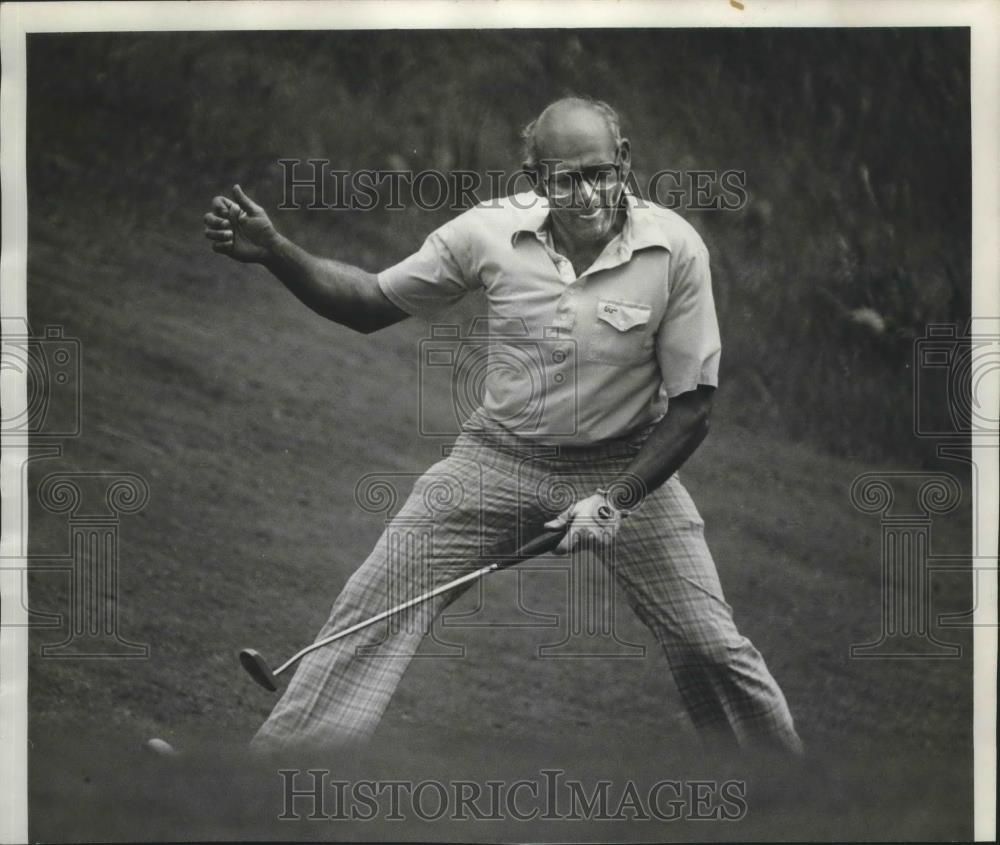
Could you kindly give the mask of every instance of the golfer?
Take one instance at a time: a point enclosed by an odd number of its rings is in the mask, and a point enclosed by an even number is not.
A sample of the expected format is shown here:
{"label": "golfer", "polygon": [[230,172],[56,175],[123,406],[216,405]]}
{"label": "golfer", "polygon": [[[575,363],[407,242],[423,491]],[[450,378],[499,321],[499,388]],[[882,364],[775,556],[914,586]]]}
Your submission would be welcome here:
{"label": "golfer", "polygon": [[[703,535],[703,521],[675,472],[706,437],[721,348],[705,244],[691,226],[672,211],[641,201],[625,189],[632,154],[615,111],[603,102],[574,97],[553,102],[524,130],[525,162],[534,191],[478,205],[431,233],[417,253],[376,275],[338,261],[313,256],[277,232],[265,212],[236,185],[232,198],[216,197],[204,223],[214,250],[242,262],[262,264],[311,310],[364,334],[413,316],[429,317],[477,288],[485,289],[491,327],[490,354],[500,363],[523,355],[526,336],[539,350],[532,378],[516,377],[508,366],[488,367],[482,404],[466,421],[452,451],[421,478],[370,556],[346,583],[320,638],[375,615],[390,605],[388,572],[398,581],[394,598],[414,596],[481,566],[481,558],[511,551],[530,529],[569,527],[561,550],[612,549],[607,562],[631,606],[662,647],[691,720],[706,740],[737,746],[766,746],[798,753],[802,747],[784,697],[755,646],[738,632]],[[406,625],[374,626],[307,655],[253,742],[259,748],[356,742],[371,735],[432,620],[460,591],[440,596]],[[432,543],[388,543],[386,538],[410,525],[432,526]],[[569,506],[552,492],[576,490]],[[442,484],[451,489],[444,500],[430,489]]]}

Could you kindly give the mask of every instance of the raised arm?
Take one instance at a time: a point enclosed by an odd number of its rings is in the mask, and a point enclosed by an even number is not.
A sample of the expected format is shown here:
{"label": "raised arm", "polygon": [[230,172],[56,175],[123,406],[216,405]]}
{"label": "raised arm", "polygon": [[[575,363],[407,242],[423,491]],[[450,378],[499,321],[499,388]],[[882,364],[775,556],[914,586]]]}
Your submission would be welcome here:
{"label": "raised arm", "polygon": [[362,333],[370,333],[405,319],[409,315],[384,296],[375,275],[350,264],[314,256],[277,232],[264,209],[251,200],[237,184],[233,189],[233,199],[217,195],[213,200],[211,211],[205,215],[205,235],[214,250],[243,263],[259,263],[266,267],[302,302],[321,316]]}

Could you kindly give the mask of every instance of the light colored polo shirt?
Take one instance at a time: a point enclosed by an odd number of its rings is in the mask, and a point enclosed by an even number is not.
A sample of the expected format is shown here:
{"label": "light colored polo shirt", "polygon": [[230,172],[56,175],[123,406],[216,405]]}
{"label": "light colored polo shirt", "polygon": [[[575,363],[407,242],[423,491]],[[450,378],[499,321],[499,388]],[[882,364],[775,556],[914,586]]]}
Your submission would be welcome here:
{"label": "light colored polo shirt", "polygon": [[675,212],[627,195],[628,213],[622,230],[579,278],[568,260],[552,249],[546,201],[529,192],[479,204],[429,234],[420,250],[377,276],[386,297],[409,314],[428,318],[475,289],[484,288],[488,304],[488,320],[477,324],[472,337],[445,332],[456,345],[455,361],[462,362],[462,345],[488,348],[487,366],[457,367],[455,376],[477,384],[456,384],[454,390],[482,389],[482,410],[486,415],[518,435],[542,443],[586,444],[626,434],[662,418],[670,398],[704,385],[717,386],[721,344],[713,298],[707,249],[697,232]]}

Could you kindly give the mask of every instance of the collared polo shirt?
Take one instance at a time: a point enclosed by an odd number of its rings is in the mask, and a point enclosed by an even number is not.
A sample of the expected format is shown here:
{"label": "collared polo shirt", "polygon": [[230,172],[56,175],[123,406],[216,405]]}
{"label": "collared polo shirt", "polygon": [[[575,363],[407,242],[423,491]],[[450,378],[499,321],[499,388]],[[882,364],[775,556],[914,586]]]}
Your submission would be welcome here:
{"label": "collared polo shirt", "polygon": [[626,223],[589,268],[577,277],[570,262],[554,250],[549,232],[549,209],[544,200],[529,192],[478,204],[429,234],[419,251],[378,275],[379,287],[392,302],[411,315],[430,318],[471,291],[484,288],[488,304],[488,319],[477,323],[471,335],[454,338],[456,368],[456,392],[482,387],[482,412],[518,435],[542,443],[586,444],[621,436],[658,420],[666,411],[670,398],[704,385],[717,386],[721,343],[712,293],[708,251],[698,233],[676,213],[628,194]]}

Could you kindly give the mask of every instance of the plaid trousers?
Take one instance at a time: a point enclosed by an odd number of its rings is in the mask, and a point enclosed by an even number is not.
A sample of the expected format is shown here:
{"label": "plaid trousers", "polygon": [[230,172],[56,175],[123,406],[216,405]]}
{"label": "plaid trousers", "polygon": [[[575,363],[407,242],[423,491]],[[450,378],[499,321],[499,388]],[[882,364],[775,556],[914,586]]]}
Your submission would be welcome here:
{"label": "plaid trousers", "polygon": [[[649,429],[629,437],[582,447],[532,445],[474,413],[448,455],[422,475],[368,558],[347,582],[317,640],[484,565],[483,559],[507,553],[541,530],[542,523],[621,474],[635,456]],[[802,748],[784,697],[756,648],[737,631],[703,535],[703,520],[676,475],[650,494],[621,527],[614,542],[611,569],[631,608],[650,629],[664,651],[683,702],[693,722],[706,741],[745,746],[768,746],[798,753]],[[466,585],[304,656],[282,697],[251,743],[255,749],[274,750],[287,746],[345,744],[364,740],[374,731],[410,661],[437,615],[465,589]]]}

